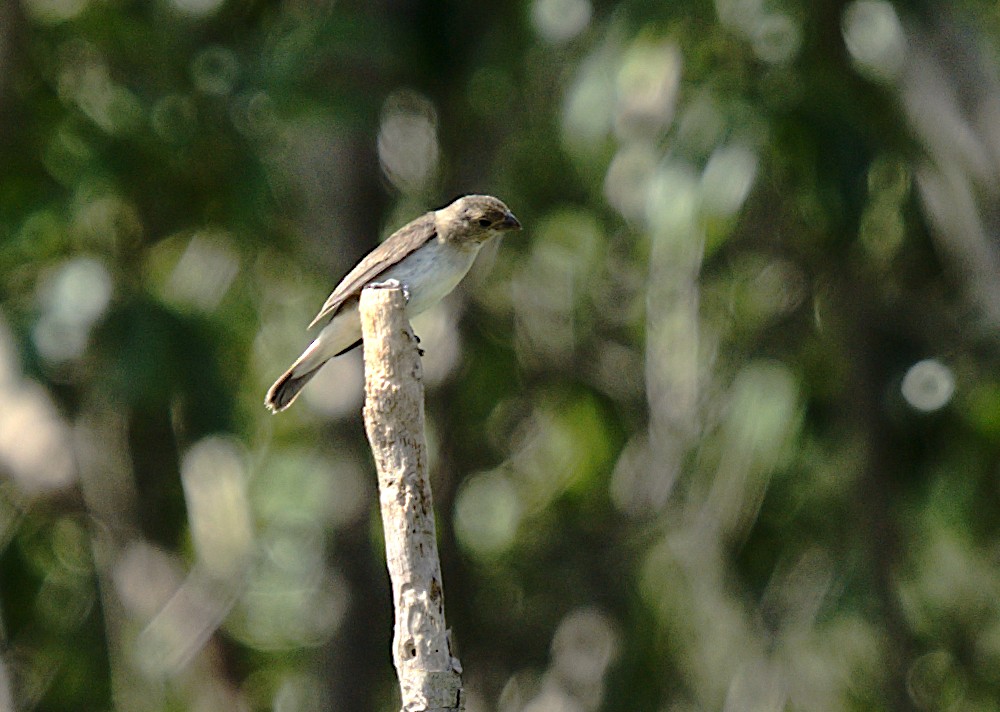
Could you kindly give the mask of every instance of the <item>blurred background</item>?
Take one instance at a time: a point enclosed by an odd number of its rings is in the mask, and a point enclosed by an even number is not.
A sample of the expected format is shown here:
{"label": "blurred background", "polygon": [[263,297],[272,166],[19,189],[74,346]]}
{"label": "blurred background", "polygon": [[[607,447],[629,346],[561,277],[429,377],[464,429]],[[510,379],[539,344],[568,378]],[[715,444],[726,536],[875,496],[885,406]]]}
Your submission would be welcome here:
{"label": "blurred background", "polygon": [[487,249],[454,295],[414,323],[424,343],[429,438],[447,604],[471,712],[997,710],[1000,702],[1000,6],[984,0],[631,0],[429,1],[409,0],[2,0],[0,25],[0,710],[390,711],[399,708],[390,648],[392,618],[372,466],[361,422],[362,366],[357,351],[328,365],[289,412],[268,415],[263,392],[309,341],[305,326],[352,263],[404,222],[465,192],[490,192],[507,201],[526,229]]}

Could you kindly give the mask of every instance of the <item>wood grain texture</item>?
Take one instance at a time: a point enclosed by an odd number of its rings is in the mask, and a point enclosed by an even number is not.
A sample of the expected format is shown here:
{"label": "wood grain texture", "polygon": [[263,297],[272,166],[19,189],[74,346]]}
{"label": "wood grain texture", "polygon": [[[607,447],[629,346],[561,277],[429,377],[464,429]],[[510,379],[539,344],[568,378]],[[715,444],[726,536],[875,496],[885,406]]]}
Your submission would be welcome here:
{"label": "wood grain texture", "polygon": [[452,656],[444,611],[443,588],[436,541],[432,496],[427,472],[422,371],[416,340],[405,314],[405,301],[401,288],[376,285],[363,289],[360,305],[365,361],[365,396],[364,419],[377,470],[388,567],[391,580],[395,617],[393,659],[399,677],[403,712],[460,710],[464,708],[459,661]]}

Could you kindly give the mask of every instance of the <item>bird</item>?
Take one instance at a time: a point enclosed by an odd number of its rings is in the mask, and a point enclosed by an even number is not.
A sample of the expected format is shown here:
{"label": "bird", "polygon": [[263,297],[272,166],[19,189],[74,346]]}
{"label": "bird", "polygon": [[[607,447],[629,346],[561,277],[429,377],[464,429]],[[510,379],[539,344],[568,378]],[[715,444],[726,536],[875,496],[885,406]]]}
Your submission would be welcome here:
{"label": "bird", "polygon": [[370,284],[397,281],[407,297],[406,315],[411,318],[433,306],[454,289],[471,267],[481,247],[492,238],[507,232],[520,230],[522,225],[501,199],[488,195],[464,195],[442,208],[425,213],[397,230],[362,259],[340,282],[330,295],[308,328],[322,325],[321,331],[291,366],[267,391],[264,405],[273,413],[281,412],[290,406],[307,383],[327,361],[351,350],[361,344],[361,328],[359,306],[361,291]]}

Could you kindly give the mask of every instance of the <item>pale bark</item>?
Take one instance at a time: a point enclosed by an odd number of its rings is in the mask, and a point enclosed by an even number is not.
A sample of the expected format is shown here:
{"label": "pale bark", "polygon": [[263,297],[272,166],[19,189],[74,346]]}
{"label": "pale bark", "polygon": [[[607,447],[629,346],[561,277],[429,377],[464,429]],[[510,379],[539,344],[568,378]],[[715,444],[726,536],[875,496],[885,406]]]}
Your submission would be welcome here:
{"label": "pale bark", "polygon": [[399,285],[374,285],[363,290],[360,302],[365,364],[365,396],[364,419],[377,470],[388,567],[391,580],[395,617],[393,657],[400,683],[403,712],[432,712],[464,709],[460,662],[451,655],[449,635],[445,622],[443,592],[426,455],[422,369],[415,336],[405,315],[405,298]]}

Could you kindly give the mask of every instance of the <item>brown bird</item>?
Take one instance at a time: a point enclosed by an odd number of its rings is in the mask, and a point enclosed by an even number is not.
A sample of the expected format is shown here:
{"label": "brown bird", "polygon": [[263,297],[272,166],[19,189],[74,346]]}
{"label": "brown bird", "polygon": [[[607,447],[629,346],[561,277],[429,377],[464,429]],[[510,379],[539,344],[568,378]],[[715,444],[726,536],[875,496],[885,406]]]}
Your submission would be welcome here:
{"label": "brown bird", "polygon": [[411,318],[436,304],[456,286],[467,273],[480,249],[487,240],[505,231],[519,230],[522,226],[504,203],[495,197],[483,195],[470,195],[459,198],[446,207],[422,215],[398,230],[361,260],[343,279],[333,291],[309,327],[325,324],[319,334],[285,373],[268,390],[264,404],[275,414],[288,407],[305,385],[328,360],[352,349],[361,343],[361,327],[358,307],[361,290],[369,284],[397,280],[408,294],[407,315]]}

